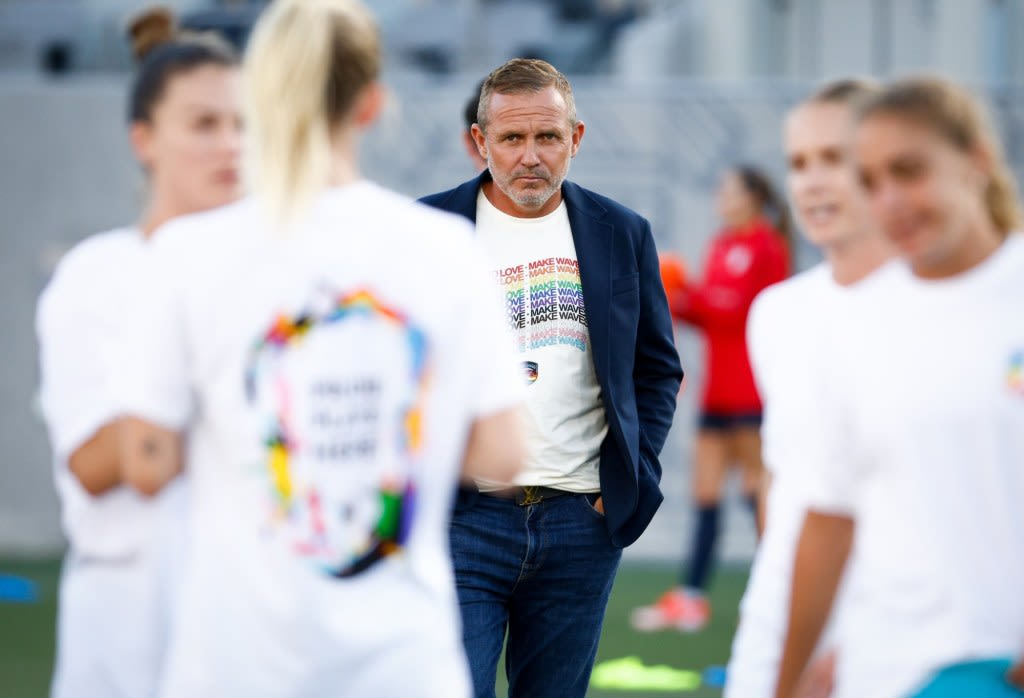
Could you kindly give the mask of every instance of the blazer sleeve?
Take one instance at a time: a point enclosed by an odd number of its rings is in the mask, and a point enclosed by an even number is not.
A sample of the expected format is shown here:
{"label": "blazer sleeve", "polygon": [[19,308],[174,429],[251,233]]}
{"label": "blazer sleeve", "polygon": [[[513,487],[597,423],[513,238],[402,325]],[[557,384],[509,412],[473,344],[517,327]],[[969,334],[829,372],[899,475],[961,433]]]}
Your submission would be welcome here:
{"label": "blazer sleeve", "polygon": [[640,307],[633,374],[638,416],[642,434],[646,437],[656,456],[662,450],[674,417],[677,397],[683,373],[674,339],[672,320],[664,289],[661,282],[657,252],[649,223],[644,221],[639,263]]}

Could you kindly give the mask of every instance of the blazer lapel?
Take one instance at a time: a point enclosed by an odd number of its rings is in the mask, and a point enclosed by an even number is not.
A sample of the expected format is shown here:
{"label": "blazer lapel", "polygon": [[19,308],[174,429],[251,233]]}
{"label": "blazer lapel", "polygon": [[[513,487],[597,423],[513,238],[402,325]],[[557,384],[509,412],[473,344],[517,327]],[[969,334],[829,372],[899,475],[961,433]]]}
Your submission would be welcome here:
{"label": "blazer lapel", "polygon": [[610,311],[612,262],[611,255],[611,237],[613,233],[613,226],[603,220],[606,210],[589,197],[575,184],[564,182],[562,193],[566,203],[568,216],[579,266],[589,333],[596,373],[603,389],[607,390],[605,379],[608,375]]}
{"label": "blazer lapel", "polygon": [[452,191],[449,197],[441,203],[441,207],[450,212],[464,216],[476,225],[477,199],[480,188],[484,183],[492,180],[489,171],[484,170],[479,176],[462,184]]}

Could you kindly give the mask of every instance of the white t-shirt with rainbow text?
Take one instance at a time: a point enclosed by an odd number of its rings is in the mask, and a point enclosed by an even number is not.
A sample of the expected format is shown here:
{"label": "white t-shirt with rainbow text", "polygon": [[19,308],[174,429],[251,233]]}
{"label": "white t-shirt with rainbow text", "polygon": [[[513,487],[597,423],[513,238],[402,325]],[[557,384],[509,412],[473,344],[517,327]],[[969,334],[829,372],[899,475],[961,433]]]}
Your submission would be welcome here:
{"label": "white t-shirt with rainbow text", "polygon": [[[599,492],[599,450],[608,428],[599,384],[596,376],[577,257],[564,200],[556,210],[539,218],[515,218],[495,208],[480,190],[477,202],[477,235],[487,249],[505,304],[505,315],[527,389],[524,416],[528,448],[527,463],[516,482],[521,485],[545,486],[573,492]],[[479,487],[484,491],[497,487],[494,483],[481,482]]]}

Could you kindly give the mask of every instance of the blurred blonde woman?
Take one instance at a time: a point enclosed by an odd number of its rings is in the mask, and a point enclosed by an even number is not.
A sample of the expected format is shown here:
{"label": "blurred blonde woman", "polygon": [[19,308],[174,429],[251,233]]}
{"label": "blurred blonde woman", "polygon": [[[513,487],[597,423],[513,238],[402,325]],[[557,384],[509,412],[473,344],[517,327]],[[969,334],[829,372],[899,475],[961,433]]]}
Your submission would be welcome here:
{"label": "blurred blonde woman", "polygon": [[[881,86],[855,79],[844,79],[826,84],[792,110],[785,121],[784,148],[788,164],[787,191],[805,238],[821,250],[825,261],[765,290],[756,298],[750,312],[747,333],[751,364],[764,405],[762,435],[765,466],[771,480],[765,498],[765,529],[755,557],[741,607],[739,626],[733,643],[724,695],[728,698],[768,698],[775,688],[782,651],[793,556],[806,508],[804,491],[809,474],[799,469],[801,454],[812,437],[805,426],[814,419],[815,402],[808,399],[820,377],[812,368],[821,349],[821,324],[836,312],[849,288],[876,281],[875,271],[892,257],[891,247],[872,218],[861,188],[854,158],[854,138],[857,106],[871,97]],[[833,654],[827,637],[814,671],[818,692],[804,696],[828,696]]]}
{"label": "blurred blonde woman", "polygon": [[869,101],[861,113],[856,138],[857,167],[874,217],[901,257],[887,283],[864,286],[848,297],[839,321],[825,327],[828,363],[816,405],[820,413],[807,430],[815,436],[803,456],[811,478],[806,516],[796,554],[789,625],[776,695],[791,696],[825,623],[856,530],[856,566],[839,627],[835,697],[872,696],[1020,696],[1003,676],[1024,647],[1024,381],[1024,242],[1015,185],[981,107],[961,88],[940,79],[911,79],[892,84]]}
{"label": "blurred blonde woman", "polygon": [[134,153],[146,173],[148,188],[145,208],[137,223],[91,236],[76,246],[62,260],[40,300],[37,319],[42,377],[42,405],[54,452],[55,475],[62,506],[62,523],[69,545],[62,572],[53,696],[136,698],[153,696],[164,649],[167,609],[177,566],[175,535],[183,518],[181,482],[170,483],[162,495],[148,502],[124,483],[119,460],[111,389],[126,299],[138,290],[137,273],[155,230],[171,218],[230,203],[239,190],[240,118],[239,72],[235,53],[227,43],[213,36],[179,33],[167,10],[150,10],[138,16],[129,26],[138,66],[129,94],[129,130]]}
{"label": "blurred blonde woman", "polygon": [[360,134],[376,120],[383,101],[378,30],[365,7],[354,0],[283,0],[270,5],[254,29],[243,69],[251,196],[228,208],[175,221],[161,231],[147,268],[148,283],[127,318],[134,335],[125,348],[118,392],[126,422],[121,434],[126,478],[142,493],[158,493],[184,466],[191,482],[188,556],[161,694],[166,698],[242,696],[465,696],[470,692],[446,536],[449,513],[459,475],[509,481],[522,461],[515,410],[522,390],[490,275],[466,223],[415,203],[361,178],[355,152]]}

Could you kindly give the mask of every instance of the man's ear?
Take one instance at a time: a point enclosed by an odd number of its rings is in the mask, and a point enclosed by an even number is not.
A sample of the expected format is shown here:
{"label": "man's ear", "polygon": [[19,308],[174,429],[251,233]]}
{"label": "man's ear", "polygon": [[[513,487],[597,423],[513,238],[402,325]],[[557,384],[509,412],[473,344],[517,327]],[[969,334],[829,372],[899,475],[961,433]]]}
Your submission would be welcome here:
{"label": "man's ear", "polygon": [[480,154],[477,144],[471,132],[464,130],[462,133],[462,139],[467,155],[478,169],[485,169],[487,165],[486,157]]}
{"label": "man's ear", "polygon": [[585,130],[585,125],[582,121],[578,121],[572,129],[571,138],[571,157],[575,157],[579,149]]}
{"label": "man's ear", "polygon": [[474,123],[471,128],[472,137],[476,145],[481,157],[485,160],[488,158],[486,140],[484,132],[478,124]]}

